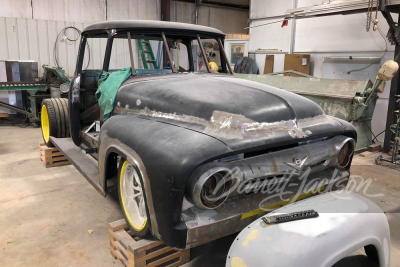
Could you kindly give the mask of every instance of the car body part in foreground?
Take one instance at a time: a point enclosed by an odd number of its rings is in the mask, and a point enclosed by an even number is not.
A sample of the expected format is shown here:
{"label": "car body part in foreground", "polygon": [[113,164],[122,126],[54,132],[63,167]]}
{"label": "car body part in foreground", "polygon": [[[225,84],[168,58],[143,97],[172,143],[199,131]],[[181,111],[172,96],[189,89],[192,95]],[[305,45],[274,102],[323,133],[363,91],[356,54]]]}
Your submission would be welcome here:
{"label": "car body part in foreground", "polygon": [[267,215],[267,217],[282,214],[289,214],[309,210],[315,210],[319,216],[313,218],[267,225],[261,218],[255,221],[247,227],[237,236],[228,253],[226,267],[269,266],[290,267],[294,266],[303,267],[329,267],[353,252],[364,247],[367,255],[370,260],[379,266],[384,267],[390,267],[390,234],[388,222],[385,214],[378,206],[371,201],[355,193],[347,193],[343,191],[324,194],[290,204]]}

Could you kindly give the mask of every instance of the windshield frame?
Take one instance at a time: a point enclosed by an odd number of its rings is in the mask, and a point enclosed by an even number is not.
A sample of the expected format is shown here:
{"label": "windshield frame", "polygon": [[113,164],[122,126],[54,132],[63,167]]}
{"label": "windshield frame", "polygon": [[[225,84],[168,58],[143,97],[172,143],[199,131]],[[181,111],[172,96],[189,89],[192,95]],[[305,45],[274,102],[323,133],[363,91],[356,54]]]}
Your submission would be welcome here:
{"label": "windshield frame", "polygon": [[[129,43],[128,31],[130,34],[132,39],[140,39],[135,37],[139,35],[143,35],[143,39],[148,39],[152,40],[156,36],[155,40],[163,41],[165,47],[165,42],[171,39],[177,39],[186,40],[185,44],[189,54],[189,62],[190,72],[194,72],[194,67],[191,42],[193,41],[197,41],[201,52],[204,58],[204,51],[201,44],[201,39],[212,39],[217,41],[219,45],[220,59],[221,61],[222,73],[227,74],[233,74],[233,72],[230,65],[223,46],[224,36],[205,32],[199,33],[198,31],[182,30],[176,29],[172,30],[158,29],[108,29],[110,30],[94,31],[87,31],[82,34],[81,42],[79,48],[75,75],[76,75],[82,72],[82,67],[84,59],[85,49],[87,38],[107,38],[107,41],[102,70],[108,72],[110,61],[114,38],[115,39],[122,36],[125,36],[121,38],[126,39]],[[169,49],[164,49],[168,52],[166,54],[169,61],[171,60],[171,56],[169,55]],[[211,72],[207,62],[206,66],[209,73]],[[130,50],[130,58],[135,57]],[[164,40],[162,34],[165,34],[166,40]],[[174,67],[172,65],[173,73],[175,73]]]}

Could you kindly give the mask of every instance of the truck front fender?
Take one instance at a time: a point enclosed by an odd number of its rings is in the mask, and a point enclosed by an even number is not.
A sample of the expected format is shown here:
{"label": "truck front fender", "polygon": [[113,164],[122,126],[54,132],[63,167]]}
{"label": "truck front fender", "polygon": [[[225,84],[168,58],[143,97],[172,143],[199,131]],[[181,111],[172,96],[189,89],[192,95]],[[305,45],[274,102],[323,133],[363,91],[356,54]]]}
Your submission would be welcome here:
{"label": "truck front fender", "polygon": [[191,175],[199,165],[229,153],[228,148],[220,141],[205,134],[184,128],[139,117],[135,115],[116,115],[107,120],[102,127],[99,138],[99,162],[100,182],[105,188],[107,168],[107,161],[109,153],[117,153],[138,167],[144,182],[145,192],[145,198],[149,213],[152,231],[154,235],[171,247],[182,248],[186,247],[187,230],[185,224],[181,220],[182,204],[187,184]]}

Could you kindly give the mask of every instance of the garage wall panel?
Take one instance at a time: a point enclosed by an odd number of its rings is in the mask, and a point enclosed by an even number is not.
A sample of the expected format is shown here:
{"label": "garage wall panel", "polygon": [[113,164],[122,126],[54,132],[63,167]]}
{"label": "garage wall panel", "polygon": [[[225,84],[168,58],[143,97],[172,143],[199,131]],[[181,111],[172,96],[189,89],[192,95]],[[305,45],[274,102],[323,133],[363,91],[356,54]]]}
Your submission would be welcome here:
{"label": "garage wall panel", "polygon": [[8,49],[6,39],[7,41],[7,35],[6,22],[6,18],[0,18],[0,60],[3,59],[8,59]]}
{"label": "garage wall panel", "polygon": [[[81,23],[89,22],[102,21],[106,20],[106,0],[84,0],[86,1],[78,0],[32,0],[33,13],[31,7],[31,11],[34,19],[47,20],[61,21],[74,22],[83,22]],[[108,2],[114,2],[114,0]],[[20,1],[22,0],[15,0]]]}
{"label": "garage wall panel", "polygon": [[5,17],[24,18],[32,18],[32,15],[31,0],[0,0],[0,17]]}
{"label": "garage wall panel", "polygon": [[18,46],[19,54],[19,58],[30,58],[29,51],[28,46],[29,48],[29,37],[27,33],[27,21],[24,19],[17,19],[17,25],[18,41],[17,41],[19,48]]}
{"label": "garage wall panel", "polygon": [[[281,28],[281,22],[259,27],[251,28],[250,31],[250,39],[249,50],[254,51],[258,49],[278,49],[288,53],[290,45],[290,36],[291,34],[290,30],[290,26],[292,22],[290,20],[289,26]],[[251,26],[257,26],[266,23],[265,19],[251,22]],[[271,20],[274,21],[279,21],[277,20]]]}
{"label": "garage wall panel", "polygon": [[[366,14],[355,14],[353,15],[340,15],[316,18],[303,19],[297,20],[296,25],[295,48],[296,52],[310,52],[344,51],[381,51],[386,49],[385,40],[378,31],[372,31],[366,32]],[[388,30],[388,25],[382,15],[378,14],[378,20],[380,21],[379,25],[385,37]],[[388,48],[389,51],[394,51],[394,47],[390,46]],[[394,18],[396,22],[398,18]]]}
{"label": "garage wall panel", "polygon": [[291,9],[293,0],[278,0],[280,1],[272,0],[251,0],[250,7],[250,19],[257,19],[269,17],[274,17],[281,16],[288,10],[286,9]]}
{"label": "garage wall panel", "polygon": [[16,60],[20,59],[19,55],[18,38],[18,34],[17,19],[13,18],[6,18],[6,31],[7,33],[5,41],[7,42],[8,52],[8,59],[12,60]]}
{"label": "garage wall panel", "polygon": [[[249,11],[245,10],[220,8],[205,5],[199,7],[198,12],[198,24],[201,25],[216,28],[222,31],[226,34],[248,34],[248,30],[243,28],[248,27]],[[177,22],[189,23],[194,24],[195,22],[195,15],[196,5],[191,3],[177,2]],[[175,21],[175,1],[171,1],[171,5],[170,9],[171,15],[171,21]]]}
{"label": "garage wall panel", "polygon": [[[39,45],[38,31],[37,24],[37,20],[29,19],[27,19],[26,22],[27,26],[27,30],[28,42],[29,43],[28,48],[28,58],[32,60],[39,61],[40,58],[38,45]],[[38,66],[39,68],[42,66]]]}

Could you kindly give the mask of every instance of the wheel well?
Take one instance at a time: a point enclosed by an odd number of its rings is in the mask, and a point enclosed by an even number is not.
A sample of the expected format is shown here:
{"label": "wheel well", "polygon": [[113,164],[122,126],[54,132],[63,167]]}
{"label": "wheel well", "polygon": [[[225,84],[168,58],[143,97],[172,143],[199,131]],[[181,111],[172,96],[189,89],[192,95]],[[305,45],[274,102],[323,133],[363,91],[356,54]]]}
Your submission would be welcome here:
{"label": "wheel well", "polygon": [[377,265],[379,266],[379,255],[377,250],[375,246],[371,244],[364,247],[365,252],[368,258]]}
{"label": "wheel well", "polygon": [[121,157],[118,153],[112,152],[107,156],[105,170],[105,184],[107,188],[107,180],[115,178],[117,178],[118,174],[119,160]]}

